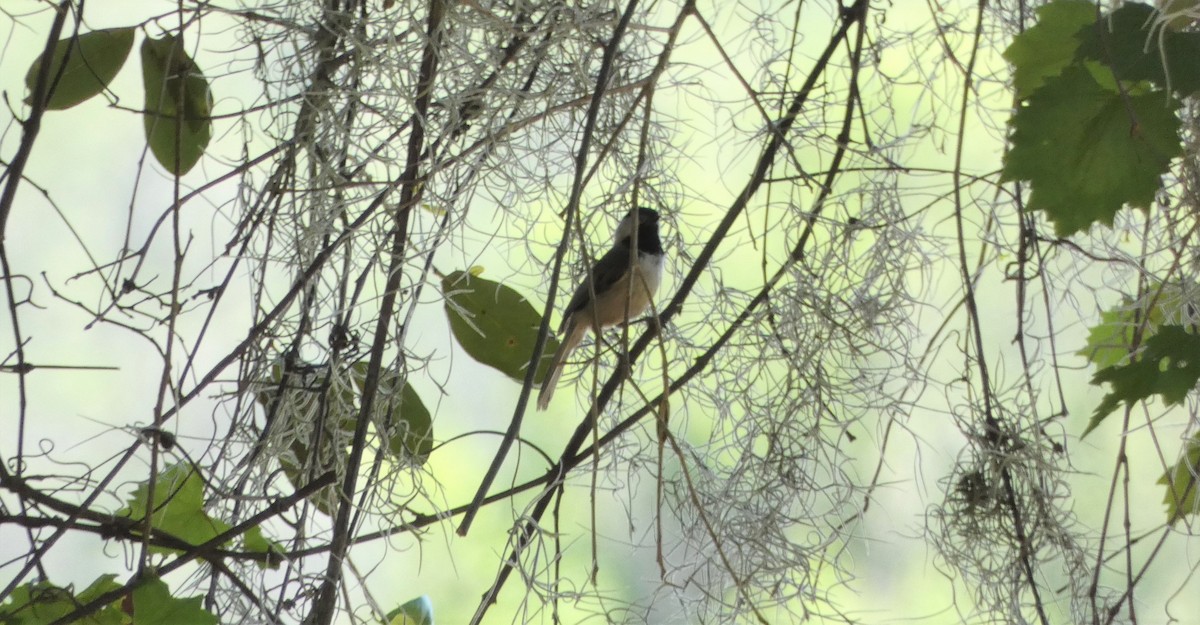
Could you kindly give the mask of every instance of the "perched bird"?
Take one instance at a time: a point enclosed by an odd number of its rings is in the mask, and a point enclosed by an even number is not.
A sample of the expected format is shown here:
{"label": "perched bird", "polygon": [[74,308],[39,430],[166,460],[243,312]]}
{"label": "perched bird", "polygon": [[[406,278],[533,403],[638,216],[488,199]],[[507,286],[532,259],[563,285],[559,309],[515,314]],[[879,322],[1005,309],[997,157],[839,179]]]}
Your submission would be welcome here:
{"label": "perched bird", "polygon": [[614,246],[598,260],[566,306],[559,332],[565,337],[555,354],[538,396],[538,408],[544,411],[552,398],[566,358],[578,345],[589,328],[598,335],[603,328],[624,324],[641,314],[648,308],[660,282],[664,256],[658,229],[659,214],[650,208],[640,207],[631,211],[618,225],[614,233]]}

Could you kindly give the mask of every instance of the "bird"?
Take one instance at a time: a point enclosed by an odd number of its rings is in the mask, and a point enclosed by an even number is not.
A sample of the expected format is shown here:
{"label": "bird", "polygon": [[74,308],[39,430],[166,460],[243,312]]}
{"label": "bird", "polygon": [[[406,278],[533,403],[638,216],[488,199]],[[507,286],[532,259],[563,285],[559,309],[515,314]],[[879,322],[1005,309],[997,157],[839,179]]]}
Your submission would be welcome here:
{"label": "bird", "polygon": [[564,310],[563,319],[558,331],[564,338],[554,355],[538,395],[538,410],[545,410],[553,396],[567,356],[578,346],[589,329],[599,335],[604,328],[627,324],[629,320],[643,313],[649,306],[661,280],[664,258],[664,252],[659,234],[658,224],[660,217],[657,211],[646,207],[636,207],[625,216],[614,231],[614,246],[594,264],[583,283],[578,287]]}

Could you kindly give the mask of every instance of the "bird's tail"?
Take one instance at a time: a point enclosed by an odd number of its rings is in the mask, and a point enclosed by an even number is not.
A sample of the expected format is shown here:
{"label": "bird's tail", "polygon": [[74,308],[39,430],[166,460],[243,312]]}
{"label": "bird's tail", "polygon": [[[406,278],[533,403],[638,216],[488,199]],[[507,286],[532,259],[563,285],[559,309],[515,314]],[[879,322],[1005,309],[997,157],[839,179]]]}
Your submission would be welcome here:
{"label": "bird's tail", "polygon": [[586,325],[578,324],[572,324],[568,327],[564,340],[554,354],[550,367],[540,389],[537,402],[538,410],[545,410],[553,396],[567,356],[571,353],[581,341],[587,329]]}

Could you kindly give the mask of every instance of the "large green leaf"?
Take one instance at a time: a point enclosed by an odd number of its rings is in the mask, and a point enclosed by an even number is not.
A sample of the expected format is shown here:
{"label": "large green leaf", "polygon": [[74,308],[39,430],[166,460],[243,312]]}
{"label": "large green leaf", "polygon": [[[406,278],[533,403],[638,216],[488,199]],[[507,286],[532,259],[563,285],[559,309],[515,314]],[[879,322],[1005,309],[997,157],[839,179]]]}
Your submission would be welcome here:
{"label": "large green leaf", "polygon": [[1120,81],[1150,81],[1162,88],[1169,88],[1185,97],[1200,90],[1200,33],[1163,30],[1157,22],[1158,12],[1147,4],[1127,3],[1110,15],[1106,16],[1091,27],[1080,31],[1080,57],[1101,61]]}
{"label": "large green leaf", "polygon": [[1197,478],[1200,474],[1200,431],[1185,443],[1186,448],[1183,457],[1159,479],[1158,483],[1167,487],[1163,502],[1167,504],[1168,523],[1172,524],[1187,515],[1195,515],[1200,507],[1200,499],[1197,494],[1200,489],[1200,482]]}
{"label": "large green leaf", "polygon": [[[72,107],[102,92],[122,67],[132,46],[135,32],[134,28],[115,28],[94,31],[58,41],[53,49],[48,77],[47,87],[51,89],[46,104],[47,109],[60,110]],[[31,102],[43,60],[41,54],[28,69],[25,80],[29,95],[25,102]]]}
{"label": "large green leaf", "polygon": [[[139,484],[127,506],[116,514],[140,522],[145,518],[148,510],[152,510],[151,525],[155,529],[164,531],[193,545],[199,545],[230,529],[229,524],[209,516],[204,510],[204,483],[193,466],[181,463],[169,467],[159,474],[155,481],[153,501],[150,501],[149,481]],[[153,552],[173,554],[174,550],[152,547]]]}
{"label": "large green leaf", "polygon": [[1167,405],[1180,403],[1195,386],[1200,377],[1200,336],[1190,333],[1182,326],[1168,325],[1161,327],[1157,333],[1145,341],[1145,346],[1137,360],[1125,365],[1117,365],[1100,370],[1093,376],[1092,384],[1109,383],[1112,389],[1102,400],[1085,431],[1084,437],[1093,430],[1123,402],[1130,405],[1158,394]]}
{"label": "large green leaf", "polygon": [[[42,625],[53,622],[72,612],[79,606],[89,602],[108,592],[119,589],[122,585],[115,583],[115,575],[102,575],[87,588],[76,596],[71,588],[61,588],[47,581],[34,582],[16,587],[0,607],[0,623],[7,625]],[[88,616],[71,622],[86,625],[121,625],[127,621],[118,604],[114,603],[105,606]]]}
{"label": "large green leaf", "polygon": [[141,47],[145,93],[144,127],[149,146],[158,161],[170,172],[181,175],[190,170],[204,153],[211,137],[211,112],[213,100],[207,79],[184,50],[181,39],[171,36],[160,39],[145,38]]}
{"label": "large green leaf", "polygon": [[1074,61],[1079,42],[1075,36],[1084,26],[1094,23],[1098,14],[1095,4],[1086,0],[1061,0],[1044,5],[1037,9],[1038,20],[1036,24],[1015,37],[1003,55],[1014,67],[1013,81],[1018,97],[1022,99],[1026,98],[1039,88],[1047,79],[1058,75]]}
{"label": "large green leaf", "polygon": [[218,618],[202,608],[203,597],[177,598],[172,596],[166,584],[156,577],[144,582],[132,592],[132,620],[137,625],[216,625]]}
{"label": "large green leaf", "polygon": [[1142,90],[1119,91],[1100,85],[1086,66],[1073,65],[1035,91],[1010,121],[1012,149],[1006,155],[1003,179],[1030,181],[1029,209],[1044,211],[1061,237],[1085,230],[1097,221],[1110,225],[1117,211],[1125,204],[1148,208],[1160,186],[1160,176],[1168,170],[1170,160],[1182,152],[1179,136],[1180,123],[1174,112],[1180,102],[1164,93]]}
{"label": "large green leaf", "polygon": [[[444,277],[442,283],[446,313],[455,338],[465,351],[476,360],[494,368],[516,380],[522,381],[536,341],[541,316],[523,296],[510,287],[461,271],[456,271]],[[558,341],[549,336],[535,376],[535,383],[540,383],[549,367],[551,354],[558,348]]]}

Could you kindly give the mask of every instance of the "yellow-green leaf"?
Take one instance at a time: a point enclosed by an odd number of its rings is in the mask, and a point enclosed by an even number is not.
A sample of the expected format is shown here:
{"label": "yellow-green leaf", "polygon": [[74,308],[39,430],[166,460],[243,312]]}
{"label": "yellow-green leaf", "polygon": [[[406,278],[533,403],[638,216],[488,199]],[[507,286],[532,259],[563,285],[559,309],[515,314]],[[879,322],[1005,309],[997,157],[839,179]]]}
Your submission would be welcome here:
{"label": "yellow-green leaf", "polygon": [[[17,586],[0,606],[0,622],[9,625],[30,625],[53,622],[75,611],[77,607],[121,587],[115,580],[115,575],[101,575],[87,588],[75,596],[72,588],[61,588],[45,580]],[[90,615],[71,621],[85,625],[120,625],[129,622],[115,602],[106,605]]]}
{"label": "yellow-green leaf", "polygon": [[259,568],[276,570],[280,568],[280,564],[283,559],[284,547],[279,543],[264,536],[260,526],[253,526],[247,530],[243,536],[244,547],[246,551],[267,554],[267,560],[258,563]]}
{"label": "yellow-green leaf", "polygon": [[203,597],[177,598],[172,596],[166,584],[157,578],[151,578],[136,588],[132,594],[132,621],[137,625],[217,625],[218,617],[203,609]]}
{"label": "yellow-green leaf", "polygon": [[[494,368],[516,380],[523,381],[536,340],[541,317],[526,298],[510,287],[461,271],[455,271],[443,278],[442,285],[445,302],[444,308],[455,338],[465,351],[476,360]],[[550,355],[558,348],[558,341],[549,336],[535,376],[535,383],[543,380],[550,363]]]}
{"label": "yellow-green leaf", "polygon": [[[196,468],[184,462],[167,468],[158,475],[155,481],[152,500],[148,481],[140,484],[126,506],[116,514],[140,522],[145,518],[148,510],[152,510],[151,525],[154,529],[164,531],[193,545],[204,543],[231,528],[228,524],[207,514],[204,507],[204,483],[198,474]],[[152,551],[163,553],[172,553],[176,550],[152,547]]]}
{"label": "yellow-green leaf", "polygon": [[[95,31],[59,40],[54,47],[46,85],[50,91],[47,98],[45,108],[55,110],[63,110],[76,105],[102,92],[122,67],[131,49],[135,30],[131,28],[115,28]],[[28,91],[27,103],[31,104],[44,56],[40,55],[28,69],[25,80]]]}
{"label": "yellow-green leaf", "polygon": [[1097,372],[1092,379],[1092,384],[1097,385],[1108,383],[1112,389],[1097,408],[1083,435],[1084,437],[1093,430],[1122,403],[1129,406],[1158,394],[1166,405],[1180,404],[1189,392],[1193,390],[1200,378],[1200,336],[1190,333],[1186,327],[1175,325],[1165,325],[1155,335],[1146,340],[1137,360],[1124,365],[1110,366]]}
{"label": "yellow-green leaf", "polygon": [[1102,312],[1100,323],[1090,328],[1086,346],[1076,353],[1088,359],[1099,369],[1128,363],[1134,348],[1133,342],[1135,330],[1140,327],[1144,329],[1140,340],[1145,341],[1156,334],[1160,327],[1167,324],[1184,324],[1194,316],[1194,312],[1200,305],[1200,287],[1189,282],[1165,284],[1158,282],[1151,282],[1142,298],[1136,302],[1126,296],[1119,305]]}
{"label": "yellow-green leaf", "polygon": [[1196,432],[1186,444],[1187,448],[1183,458],[1159,479],[1158,483],[1167,487],[1163,502],[1167,504],[1168,516],[1167,523],[1172,524],[1186,515],[1196,515],[1200,506],[1200,498],[1196,495],[1200,487],[1200,482],[1197,478],[1200,474],[1200,432]]}

